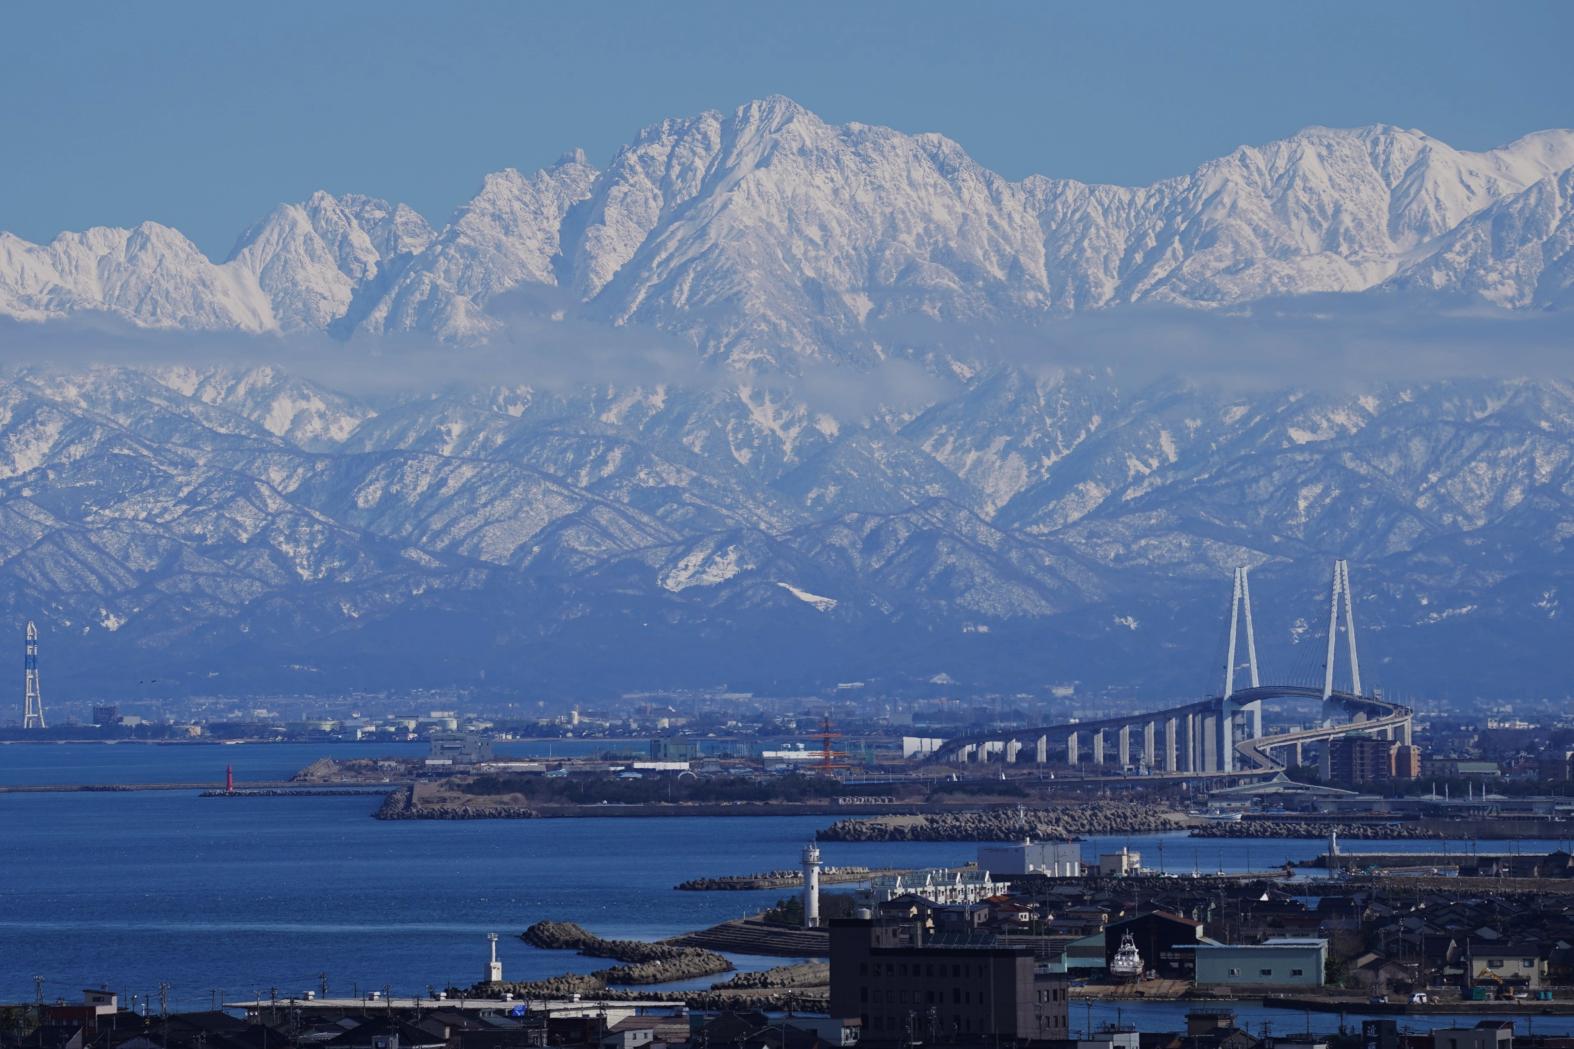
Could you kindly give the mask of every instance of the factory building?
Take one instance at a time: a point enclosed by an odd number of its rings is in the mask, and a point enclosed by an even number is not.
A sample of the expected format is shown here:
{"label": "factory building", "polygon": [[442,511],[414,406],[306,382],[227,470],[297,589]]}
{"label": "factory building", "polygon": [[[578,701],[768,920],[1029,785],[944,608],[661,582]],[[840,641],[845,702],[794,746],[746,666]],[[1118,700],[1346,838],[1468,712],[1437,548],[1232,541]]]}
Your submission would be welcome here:
{"label": "factory building", "polygon": [[1037,842],[1025,840],[1014,843],[980,845],[977,854],[978,867],[996,877],[1040,873],[1053,877],[1079,877],[1082,873],[1081,849],[1077,842]]}
{"label": "factory building", "polygon": [[491,740],[475,733],[459,732],[434,732],[430,738],[430,749],[426,765],[471,765],[491,761],[493,756]]}
{"label": "factory building", "polygon": [[1274,938],[1255,945],[1198,944],[1194,949],[1196,958],[1195,983],[1200,987],[1319,987],[1323,985],[1328,951],[1327,940],[1318,938]]}

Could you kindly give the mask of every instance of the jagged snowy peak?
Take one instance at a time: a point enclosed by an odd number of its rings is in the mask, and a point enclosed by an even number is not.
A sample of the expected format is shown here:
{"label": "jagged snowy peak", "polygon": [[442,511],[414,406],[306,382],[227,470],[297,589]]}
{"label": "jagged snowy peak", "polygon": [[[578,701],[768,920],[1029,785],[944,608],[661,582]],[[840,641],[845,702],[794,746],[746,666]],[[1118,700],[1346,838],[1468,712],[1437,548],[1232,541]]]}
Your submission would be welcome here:
{"label": "jagged snowy peak", "polygon": [[435,233],[412,210],[369,198],[318,193],[303,204],[283,205],[243,234],[230,260],[215,266],[176,232],[154,225],[65,235],[42,247],[0,233],[0,312],[34,321],[100,310],[143,326],[248,331],[412,332],[453,340],[485,339],[500,323],[488,309],[505,291],[553,287],[553,310],[618,324],[651,325],[681,334],[712,359],[794,369],[805,359],[865,362],[916,350],[926,323],[977,328],[1068,312],[1149,302],[1208,308],[1295,294],[1363,291],[1381,283],[1461,290],[1509,307],[1558,303],[1567,280],[1555,227],[1561,174],[1574,165],[1574,131],[1544,131],[1486,152],[1463,152],[1417,131],[1383,125],[1347,130],[1312,127],[1277,142],[1240,148],[1189,173],[1144,187],[1102,186],[1036,176],[1014,183],[980,166],[950,139],[858,124],[830,125],[786,98],[771,97],[722,113],[665,121],[644,130],[599,174],[578,151],[533,176],[510,169],[486,176],[480,192]]}
{"label": "jagged snowy peak", "polygon": [[631,259],[654,230],[700,192],[722,150],[722,119],[719,113],[707,112],[693,119],[664,121],[641,132],[633,143],[619,150],[606,172],[596,182],[591,196],[570,215],[569,236],[575,246],[566,261],[572,289],[582,299],[594,298]]}
{"label": "jagged snowy peak", "polygon": [[1431,245],[1388,284],[1395,289],[1468,295],[1505,308],[1556,307],[1574,303],[1574,169],[1540,179],[1529,188],[1478,213]]}
{"label": "jagged snowy peak", "polygon": [[177,231],[151,222],[132,229],[99,228],[62,234],[48,245],[34,245],[0,232],[0,310],[19,319],[44,320],[92,312],[108,313],[142,327],[208,331],[260,332],[325,329],[345,314],[358,289],[375,281],[383,268],[422,249],[432,236],[423,219],[405,206],[352,195],[337,198],[318,192],[305,204],[283,204],[243,234],[228,260],[216,265]]}
{"label": "jagged snowy peak", "polygon": [[478,337],[492,326],[483,309],[487,299],[523,284],[555,285],[553,259],[559,252],[559,229],[570,206],[585,198],[597,173],[576,150],[548,169],[527,177],[512,168],[486,176],[479,194],[460,209],[361,322],[363,331],[426,332],[448,338]]}
{"label": "jagged snowy peak", "polygon": [[1405,262],[1406,253],[1549,173],[1574,165],[1574,132],[1546,131],[1486,153],[1463,153],[1417,131],[1381,125],[1353,130],[1309,128],[1289,138],[1260,147],[1245,146],[1186,175],[1137,190],[1031,177],[1024,183],[1043,221],[1056,308],[1073,309],[1151,300],[1189,306],[1230,305],[1271,295],[1361,291],[1390,276]]}
{"label": "jagged snowy peak", "polygon": [[832,126],[785,98],[774,97],[743,106],[728,117],[710,113],[689,123],[653,129],[604,176],[581,241],[564,249],[585,292],[597,292],[594,308],[615,321],[649,323],[686,334],[706,352],[742,365],[757,360],[783,364],[797,357],[866,357],[879,353],[864,331],[868,320],[915,310],[943,319],[976,318],[988,305],[1034,307],[1043,299],[1040,235],[1017,190],[933,136],[915,137],[859,124]]}
{"label": "jagged snowy peak", "polygon": [[320,191],[303,204],[283,204],[242,234],[225,265],[246,273],[269,298],[275,325],[280,330],[324,330],[347,314],[359,289],[378,280],[390,266],[397,269],[428,245],[433,235],[425,220],[408,207],[357,195],[335,197]]}
{"label": "jagged snowy peak", "polygon": [[86,312],[108,313],[142,327],[263,332],[275,328],[270,302],[250,275],[236,268],[215,265],[178,231],[147,221],[131,230],[99,227],[76,233],[63,233],[46,245],[35,245],[0,231],[0,311],[18,319],[40,321]]}

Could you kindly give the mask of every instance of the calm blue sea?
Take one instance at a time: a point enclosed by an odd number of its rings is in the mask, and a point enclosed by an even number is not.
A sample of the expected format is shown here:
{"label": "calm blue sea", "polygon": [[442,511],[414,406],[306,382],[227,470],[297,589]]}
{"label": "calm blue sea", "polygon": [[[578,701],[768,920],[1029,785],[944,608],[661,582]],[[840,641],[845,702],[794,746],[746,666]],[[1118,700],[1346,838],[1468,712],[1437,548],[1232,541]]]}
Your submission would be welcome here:
{"label": "calm blue sea", "polygon": [[[526,979],[601,967],[600,961],[527,947],[516,933],[543,918],[575,920],[603,935],[658,939],[759,909],[783,893],[679,893],[672,886],[689,877],[789,867],[826,817],[381,822],[371,819],[377,798],[200,799],[194,791],[149,792],[0,794],[0,1000],[30,999],[39,975],[49,996],[75,997],[80,987],[106,984],[127,994],[149,995],[167,981],[176,1008],[205,1008],[212,999],[314,990],[324,972],[334,994],[389,987],[406,994],[481,977],[490,930],[503,934],[498,949],[509,979]],[[0,746],[0,782],[162,782],[194,779],[192,768],[233,764],[240,779],[280,779],[318,756],[365,753],[353,745],[250,745],[201,748],[86,745]],[[1173,872],[1257,869],[1319,853],[1320,841],[1202,841],[1167,835],[1093,839],[1083,844],[1086,856],[1128,844]],[[824,844],[827,864],[949,866],[975,858],[976,846],[961,843]],[[1266,1016],[1279,1030],[1303,1029],[1299,1014]],[[1115,1019],[1113,1008],[1096,1007],[1094,1023]],[[1314,1030],[1336,1027],[1338,1018],[1314,1017]],[[745,969],[768,966],[771,959],[736,959]],[[1437,848],[1439,843],[1391,843],[1390,848]]]}

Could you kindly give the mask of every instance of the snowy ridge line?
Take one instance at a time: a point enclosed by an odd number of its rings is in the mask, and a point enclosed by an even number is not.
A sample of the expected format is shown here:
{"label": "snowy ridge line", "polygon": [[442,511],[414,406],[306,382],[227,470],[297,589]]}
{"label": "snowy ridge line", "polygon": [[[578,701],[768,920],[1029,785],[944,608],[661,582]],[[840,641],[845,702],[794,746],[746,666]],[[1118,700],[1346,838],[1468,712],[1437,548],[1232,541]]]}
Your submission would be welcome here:
{"label": "snowy ridge line", "polygon": [[451,341],[483,341],[504,323],[491,309],[507,293],[540,292],[508,307],[616,325],[647,325],[678,334],[706,356],[738,365],[790,365],[799,358],[874,361],[891,353],[887,328],[919,320],[976,325],[1149,303],[1209,309],[1310,293],[1455,294],[1514,309],[1567,306],[1574,282],[1573,131],[1548,129],[1482,153],[1459,151],[1421,132],[1383,125],[1347,130],[1313,127],[1264,146],[1244,146],[1185,175],[1135,189],[1035,176],[1014,183],[979,165],[951,140],[859,124],[830,125],[786,98],[774,97],[648,127],[599,171],[578,150],[536,174],[499,171],[438,230],[406,206],[357,195],[318,192],[301,204],[283,204],[243,233],[227,260],[212,262],[178,231],[149,221],[131,229],[93,228],[36,245],[0,232],[0,315],[40,322],[81,314],[107,314],[146,328],[244,332],[414,333]]}

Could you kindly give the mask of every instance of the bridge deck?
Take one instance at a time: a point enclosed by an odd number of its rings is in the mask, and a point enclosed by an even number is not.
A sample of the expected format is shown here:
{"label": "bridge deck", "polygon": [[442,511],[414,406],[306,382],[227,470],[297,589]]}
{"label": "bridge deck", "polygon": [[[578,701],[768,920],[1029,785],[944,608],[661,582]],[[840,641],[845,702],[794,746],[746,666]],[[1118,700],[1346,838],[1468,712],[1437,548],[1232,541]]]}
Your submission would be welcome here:
{"label": "bridge deck", "polygon": [[[1297,685],[1264,685],[1235,691],[1228,699],[1237,708],[1270,699],[1291,698],[1327,700],[1364,717],[1341,724],[1240,740],[1233,745],[1238,756],[1244,760],[1227,774],[1256,775],[1283,770],[1286,766],[1269,752],[1302,743],[1320,742],[1355,731],[1376,731],[1406,725],[1413,715],[1409,709],[1371,696],[1337,691],[1325,698],[1321,689]],[[1014,743],[1035,745],[1040,738],[1064,738],[1075,734],[1108,732],[1164,724],[1198,715],[1211,716],[1221,713],[1225,698],[1216,696],[1188,704],[1135,715],[1124,715],[1098,720],[1043,726],[1035,726],[949,739],[927,759],[932,762],[954,761],[967,748]],[[1224,769],[1187,771],[1165,770],[1165,775],[1219,775]]]}

